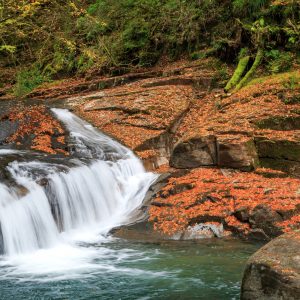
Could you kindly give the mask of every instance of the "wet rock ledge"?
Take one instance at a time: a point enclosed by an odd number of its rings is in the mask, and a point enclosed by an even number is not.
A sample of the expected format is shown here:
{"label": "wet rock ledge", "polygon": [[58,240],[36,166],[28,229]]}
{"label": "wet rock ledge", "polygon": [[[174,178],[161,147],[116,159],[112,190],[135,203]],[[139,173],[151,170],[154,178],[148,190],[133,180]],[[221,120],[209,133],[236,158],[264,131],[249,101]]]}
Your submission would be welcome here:
{"label": "wet rock ledge", "polygon": [[242,300],[265,299],[271,300],[284,299],[295,300],[300,298],[300,232],[299,231],[283,235],[275,239],[266,245],[253,255],[249,260],[246,267],[242,284],[241,298]]}

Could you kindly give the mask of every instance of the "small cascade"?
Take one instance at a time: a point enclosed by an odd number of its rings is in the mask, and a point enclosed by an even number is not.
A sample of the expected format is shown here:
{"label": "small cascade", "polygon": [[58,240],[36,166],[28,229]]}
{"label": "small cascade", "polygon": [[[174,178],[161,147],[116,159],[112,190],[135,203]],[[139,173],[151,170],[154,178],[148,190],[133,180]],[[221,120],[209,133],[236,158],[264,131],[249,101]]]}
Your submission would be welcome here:
{"label": "small cascade", "polygon": [[[69,158],[69,164],[42,161],[38,159],[27,161],[17,159],[8,164],[7,169],[17,185],[23,187],[21,193],[16,187],[0,183],[0,219],[1,233],[0,246],[3,253],[8,256],[29,253],[42,248],[50,248],[67,241],[68,235],[80,230],[97,230],[98,234],[105,234],[114,227],[126,223],[130,216],[141,204],[148,189],[156,178],[154,174],[145,172],[142,163],[128,149],[99,131],[67,110],[53,109],[53,113],[63,122],[70,133],[71,154],[73,158]],[[3,150],[0,155],[7,155],[12,153],[22,156],[22,152]]]}

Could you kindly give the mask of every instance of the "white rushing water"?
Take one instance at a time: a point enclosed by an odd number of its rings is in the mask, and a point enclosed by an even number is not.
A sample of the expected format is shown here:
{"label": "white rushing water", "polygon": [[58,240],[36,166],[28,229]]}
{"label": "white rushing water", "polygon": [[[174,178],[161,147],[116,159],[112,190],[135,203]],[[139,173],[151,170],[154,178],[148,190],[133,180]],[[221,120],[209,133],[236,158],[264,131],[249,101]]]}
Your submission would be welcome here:
{"label": "white rushing water", "polygon": [[[20,264],[25,270],[37,268],[36,272],[44,272],[62,269],[80,267],[87,256],[92,256],[96,253],[94,249],[82,248],[79,244],[84,242],[88,243],[97,242],[106,239],[105,235],[112,228],[126,223],[131,215],[141,204],[148,189],[156,178],[155,174],[145,172],[143,165],[134,155],[131,151],[105,135],[67,110],[53,109],[53,111],[69,130],[73,145],[73,154],[79,159],[73,159],[73,167],[34,160],[25,162],[16,160],[10,163],[7,168],[14,180],[22,189],[0,183],[0,220],[2,236],[2,251],[7,259],[4,264]],[[73,263],[75,258],[81,262],[79,266]],[[3,150],[0,155],[12,153],[7,150]],[[43,185],[39,184],[41,179],[47,182]]]}

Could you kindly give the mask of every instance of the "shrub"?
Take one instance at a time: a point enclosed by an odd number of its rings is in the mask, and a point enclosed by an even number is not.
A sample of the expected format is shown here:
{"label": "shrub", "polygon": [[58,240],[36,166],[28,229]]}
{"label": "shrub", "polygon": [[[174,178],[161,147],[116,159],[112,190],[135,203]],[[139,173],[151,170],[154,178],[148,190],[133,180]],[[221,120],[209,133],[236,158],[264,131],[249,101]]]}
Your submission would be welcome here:
{"label": "shrub", "polygon": [[25,70],[20,71],[17,75],[16,82],[14,89],[14,95],[17,97],[24,97],[34,89],[43,83],[49,81],[49,77],[42,74],[40,72],[38,67],[34,66],[33,68]]}
{"label": "shrub", "polygon": [[267,68],[269,72],[273,74],[282,72],[287,71],[292,67],[292,62],[293,64],[294,57],[293,53],[281,51],[276,49],[273,49],[265,53],[265,55],[267,62]]}

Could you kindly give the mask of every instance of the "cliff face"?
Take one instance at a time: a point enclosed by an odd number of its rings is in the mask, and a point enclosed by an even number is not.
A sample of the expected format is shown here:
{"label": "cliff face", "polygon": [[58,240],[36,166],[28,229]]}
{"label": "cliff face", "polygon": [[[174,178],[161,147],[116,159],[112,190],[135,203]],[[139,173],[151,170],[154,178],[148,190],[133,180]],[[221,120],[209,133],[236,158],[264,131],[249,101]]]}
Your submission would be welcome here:
{"label": "cliff face", "polygon": [[[283,233],[300,227],[300,219],[298,215],[300,207],[300,88],[299,83],[300,75],[298,71],[257,79],[237,93],[225,96],[218,86],[222,79],[222,75],[212,59],[198,61],[190,62],[181,61],[167,67],[152,69],[147,72],[114,77],[104,77],[87,80],[71,80],[56,86],[40,88],[29,95],[34,103],[40,105],[65,107],[71,109],[106,133],[114,137],[135,151],[144,160],[146,168],[160,172],[170,172],[169,179],[164,180],[165,188],[153,195],[149,204],[150,225],[166,238],[192,238],[204,236],[224,236],[235,234],[245,237],[263,239],[267,240]],[[43,130],[34,132],[38,137],[42,135]],[[38,150],[46,151],[41,144]]]}

